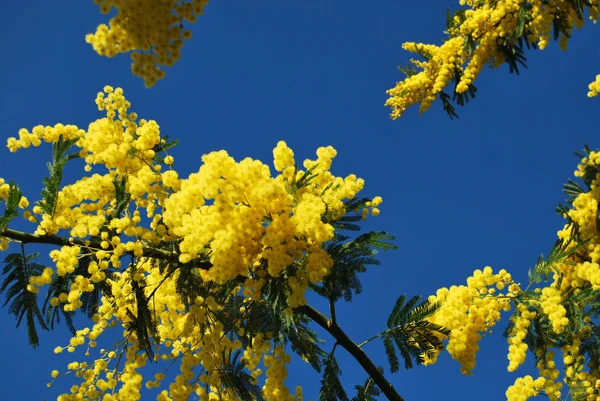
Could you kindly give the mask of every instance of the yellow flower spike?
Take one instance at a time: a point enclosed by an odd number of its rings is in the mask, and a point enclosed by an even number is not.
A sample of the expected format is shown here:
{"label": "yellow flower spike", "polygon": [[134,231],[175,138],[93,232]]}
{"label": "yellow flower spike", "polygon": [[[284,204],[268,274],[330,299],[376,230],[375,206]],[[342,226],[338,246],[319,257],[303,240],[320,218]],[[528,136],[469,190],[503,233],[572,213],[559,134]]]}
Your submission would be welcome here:
{"label": "yellow flower spike", "polygon": [[[446,349],[454,359],[461,363],[463,374],[470,374],[475,365],[475,358],[478,347],[477,342],[496,325],[500,318],[500,311],[510,307],[510,299],[491,295],[483,295],[490,291],[488,287],[492,287],[506,278],[503,270],[495,275],[489,266],[482,271],[477,269],[473,275],[467,279],[468,286],[455,286],[439,289],[435,296],[429,297],[430,302],[441,302],[443,307],[427,319],[431,322],[443,326],[451,331]],[[436,361],[432,360],[430,364]]]}
{"label": "yellow flower spike", "polygon": [[[403,43],[403,49],[424,57],[425,61],[410,60],[404,79],[387,91],[389,97],[384,105],[391,108],[390,118],[396,119],[402,116],[408,108],[418,104],[420,113],[426,112],[442,90],[446,89],[456,76],[460,79],[455,92],[462,94],[470,90],[475,80],[486,64],[496,68],[503,64],[507,60],[498,41],[504,38],[510,43],[526,36],[528,41],[536,44],[539,49],[545,49],[554,35],[556,19],[565,20],[565,32],[561,32],[558,38],[562,49],[566,51],[570,37],[569,32],[584,26],[584,20],[579,18],[574,4],[563,0],[550,0],[547,5],[537,1],[531,2],[524,25],[519,27],[522,2],[518,0],[478,1],[462,1],[458,2],[465,7],[461,15],[455,15],[447,31],[448,37],[441,46],[410,42]],[[590,18],[596,23],[599,10],[598,4],[589,3],[582,6],[583,13],[589,12]],[[588,97],[597,96],[600,88],[600,75],[589,86]],[[464,43],[472,43],[472,47],[466,51]]]}
{"label": "yellow flower spike", "polygon": [[[164,78],[166,72],[159,66],[171,66],[179,59],[184,40],[189,40],[193,36],[190,30],[182,30],[183,23],[194,23],[197,17],[203,13],[207,0],[185,0],[179,4],[174,1],[146,0],[120,1],[108,0],[99,4],[101,13],[108,13],[113,6],[117,11],[115,16],[111,18],[108,24],[100,24],[97,28],[95,33],[86,35],[86,42],[90,44],[99,55],[113,57],[121,53],[129,53],[133,62],[131,68],[134,74],[144,79],[146,87],[151,87],[159,80]],[[112,88],[107,87],[106,93],[113,93]],[[144,21],[154,21],[149,25]]]}

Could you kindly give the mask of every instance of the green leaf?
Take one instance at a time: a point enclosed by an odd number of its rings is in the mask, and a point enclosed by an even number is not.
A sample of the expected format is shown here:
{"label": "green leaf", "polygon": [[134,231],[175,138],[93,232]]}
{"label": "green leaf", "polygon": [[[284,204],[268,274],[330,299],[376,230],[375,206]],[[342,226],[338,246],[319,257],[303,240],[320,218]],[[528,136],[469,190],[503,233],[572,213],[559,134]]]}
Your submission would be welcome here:
{"label": "green leaf", "polygon": [[164,152],[171,149],[179,144],[179,140],[176,139],[171,141],[169,140],[169,135],[164,135],[161,142],[164,141],[164,143],[160,143],[156,145],[153,149],[155,153]]}
{"label": "green leaf", "polygon": [[17,213],[19,203],[22,196],[21,192],[18,186],[11,181],[9,184],[9,189],[8,198],[6,201],[4,215],[0,219],[0,232],[4,231],[8,226],[9,222],[18,216],[18,211]]}
{"label": "green leaf", "polygon": [[589,6],[591,5],[590,1],[585,1],[585,3],[580,0],[570,0],[569,2],[573,5],[576,11],[576,14],[578,18],[583,19],[584,17],[584,5]]}
{"label": "green leaf", "polygon": [[454,74],[454,81],[455,85],[454,88],[453,96],[452,100],[456,102],[459,106],[463,106],[467,103],[472,99],[476,97],[477,90],[476,86],[472,83],[468,87],[467,91],[460,93],[456,90],[460,82],[462,76],[462,72],[458,69],[455,69]]}
{"label": "green leaf", "polygon": [[377,397],[381,394],[381,390],[377,386],[373,380],[370,376],[364,383],[363,385],[354,385],[357,392],[357,396],[353,397],[351,401],[377,401]]}
{"label": "green leaf", "polygon": [[519,66],[527,68],[525,55],[521,45],[518,43],[512,43],[508,40],[504,40],[498,43],[497,48],[498,52],[503,55],[505,62],[509,67],[509,73],[515,73],[519,76]]}
{"label": "green leaf", "polygon": [[517,37],[521,37],[523,36],[525,32],[525,28],[527,21],[528,14],[526,8],[527,2],[523,0],[520,7],[517,26],[515,32],[515,36]]}
{"label": "green leaf", "polygon": [[408,63],[404,66],[398,66],[398,70],[402,72],[406,77],[410,77],[415,75],[419,72],[418,71],[415,67],[415,66],[410,63]]}
{"label": "green leaf", "polygon": [[[589,365],[590,371],[597,371],[600,367],[600,325],[592,325],[591,328],[592,330],[589,336],[585,337],[582,342],[580,349],[580,354],[588,356]],[[598,310],[596,307],[596,313]]]}
{"label": "green leaf", "polygon": [[571,197],[573,201],[575,198],[581,194],[586,192],[580,185],[571,179],[568,179],[568,183],[563,185],[563,193],[570,197]]}
{"label": "green leaf", "polygon": [[309,287],[318,294],[334,302],[343,297],[349,303],[355,294],[359,294],[363,290],[358,274],[366,272],[368,265],[377,265],[381,263],[376,258],[378,250],[398,249],[395,245],[388,242],[396,238],[384,232],[369,232],[359,236],[353,240],[340,236],[326,245],[326,250],[334,262],[330,274],[324,278],[322,284],[310,284]]}
{"label": "green leaf", "polygon": [[460,93],[457,92],[456,89],[462,77],[462,72],[459,68],[455,68],[453,78],[454,84],[453,94],[451,98],[450,95],[444,91],[441,91],[439,95],[443,106],[444,110],[450,118],[450,119],[459,118],[455,108],[451,102],[456,102],[459,106],[463,106],[467,103],[472,99],[476,97],[477,89],[474,84],[470,84],[466,92]]}
{"label": "green leaf", "polygon": [[450,119],[459,118],[459,116],[450,101],[450,95],[443,91],[441,91],[440,94],[440,98],[442,102],[443,108],[443,110],[447,113],[450,118]]}
{"label": "green leaf", "polygon": [[49,176],[45,177],[43,181],[44,187],[42,190],[42,199],[37,203],[45,213],[53,217],[56,210],[59,192],[65,166],[68,161],[80,156],[76,153],[68,155],[66,153],[79,139],[64,140],[62,137],[53,143],[52,148],[52,162],[47,164],[49,172]]}
{"label": "green leaf", "polygon": [[386,355],[389,363],[391,372],[396,373],[399,369],[400,366],[398,358],[395,351],[392,339],[390,336],[384,336],[382,338]]}
{"label": "green leaf", "polygon": [[399,248],[397,246],[387,241],[394,241],[396,237],[388,234],[387,232],[379,231],[373,231],[361,235],[354,240],[357,244],[363,244],[372,248],[383,250],[396,250]]}
{"label": "green leaf", "polygon": [[453,15],[450,10],[450,8],[447,8],[446,13],[446,26],[447,30],[449,30],[454,26]]}
{"label": "green leaf", "polygon": [[[314,170],[318,168],[319,167],[317,164],[310,168],[294,183],[296,191],[300,189],[305,186],[307,186],[309,182],[315,178],[316,178],[317,174],[313,174]],[[295,181],[295,177],[294,175],[294,179]]]}
{"label": "green leaf", "polygon": [[337,361],[332,351],[327,359],[323,361],[324,367],[324,373],[321,382],[321,386],[319,394],[319,401],[348,401],[348,397],[342,385],[339,377],[340,377],[342,373],[337,363]]}
{"label": "green leaf", "polygon": [[257,380],[248,373],[245,369],[245,364],[241,358],[242,352],[238,350],[234,353],[229,352],[224,358],[224,363],[223,368],[218,370],[220,380],[224,387],[225,391],[231,392],[236,397],[242,401],[264,401],[264,395],[261,389],[258,387]]}
{"label": "green leaf", "polygon": [[553,39],[558,40],[562,34],[563,35],[568,38],[570,38],[572,29],[572,22],[570,22],[570,16],[563,12],[558,8],[554,14],[553,25]]}
{"label": "green leaf", "polygon": [[[169,136],[165,135],[162,139],[160,143],[155,146],[152,150],[155,152],[155,157],[154,155],[153,161],[159,163],[164,163],[164,157],[161,155],[167,152],[166,151],[178,145],[178,140],[169,141]],[[164,141],[164,143],[161,142]]]}
{"label": "green leaf", "polygon": [[121,214],[127,207],[131,199],[130,194],[126,192],[126,185],[127,181],[126,177],[122,177],[119,181],[116,177],[113,181],[113,185],[115,189],[116,206],[112,214],[112,218],[119,218]]}
{"label": "green leaf", "polygon": [[476,48],[476,42],[471,35],[467,35],[465,38],[463,47],[468,56],[472,55]]}
{"label": "green leaf", "polygon": [[406,297],[405,295],[401,295],[396,302],[393,309],[391,314],[389,315],[387,324],[388,328],[391,328],[407,322],[410,320],[410,315],[411,311],[418,302],[422,296],[416,295],[410,298],[409,301],[404,304]]}
{"label": "green leaf", "polygon": [[399,316],[401,311],[402,311],[406,296],[407,295],[403,294],[398,297],[398,298],[388,318],[387,323],[387,327],[393,327],[399,320]]}
{"label": "green leaf", "polygon": [[288,340],[291,344],[291,349],[304,360],[308,362],[315,371],[320,372],[322,368],[321,359],[327,354],[317,345],[322,342],[318,337],[316,333],[309,328],[305,322],[297,321],[294,330],[290,330],[288,334]]}
{"label": "green leaf", "polygon": [[591,153],[591,149],[587,143],[584,143],[584,146],[583,153],[582,153],[578,151],[574,151],[573,154],[580,159],[582,159],[588,157],[589,157],[590,153]]}
{"label": "green leaf", "polygon": [[552,279],[551,274],[557,271],[555,268],[556,264],[561,263],[571,263],[568,259],[577,252],[589,242],[589,240],[582,241],[572,246],[570,245],[575,243],[572,238],[566,241],[562,239],[557,240],[546,258],[542,255],[540,255],[534,267],[529,272],[530,281],[538,283]]}
{"label": "green leaf", "polygon": [[8,255],[4,260],[5,265],[2,272],[5,277],[0,287],[0,293],[6,291],[4,306],[10,303],[8,311],[15,316],[17,322],[15,327],[19,327],[22,320],[25,316],[27,325],[29,342],[35,349],[39,344],[39,337],[37,333],[36,322],[44,330],[48,330],[40,310],[37,303],[37,294],[27,290],[30,277],[41,275],[45,266],[31,261],[40,255],[36,252],[25,257],[20,253],[14,253]]}
{"label": "green leaf", "polygon": [[413,367],[413,359],[418,364],[423,364],[425,360],[424,355],[432,357],[443,348],[442,338],[450,334],[450,330],[424,319],[431,316],[440,308],[440,304],[430,302],[426,300],[418,304],[421,296],[413,296],[406,303],[406,295],[401,295],[396,302],[387,321],[388,329],[364,342],[361,346],[381,336],[392,374],[399,370],[399,359],[395,352],[394,342],[405,364],[405,368],[409,369]]}
{"label": "green leaf", "polygon": [[50,303],[51,298],[55,297],[58,298],[61,293],[69,293],[69,286],[73,279],[73,274],[68,273],[64,276],[55,277],[48,289],[45,300],[42,306],[42,312],[45,317],[45,323],[49,326],[50,330],[54,330],[54,325],[60,323],[61,315],[64,319],[67,327],[74,337],[76,334],[76,330],[73,323],[74,312],[64,310],[65,303],[60,303],[56,306],[52,306]]}
{"label": "green leaf", "polygon": [[135,294],[136,300],[135,304],[136,310],[135,316],[128,308],[127,313],[130,320],[126,325],[127,329],[135,332],[137,337],[139,348],[143,350],[151,361],[154,357],[153,346],[153,342],[159,342],[155,320],[149,308],[147,300],[144,291],[143,284],[145,283],[131,279],[132,290]]}

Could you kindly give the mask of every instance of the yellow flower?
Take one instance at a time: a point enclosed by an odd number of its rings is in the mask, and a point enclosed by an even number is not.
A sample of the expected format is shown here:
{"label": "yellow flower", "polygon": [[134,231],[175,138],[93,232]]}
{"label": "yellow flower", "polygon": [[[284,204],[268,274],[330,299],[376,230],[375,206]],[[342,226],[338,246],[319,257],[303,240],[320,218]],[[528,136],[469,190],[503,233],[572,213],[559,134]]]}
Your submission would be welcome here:
{"label": "yellow flower", "polygon": [[29,202],[26,197],[22,196],[19,202],[18,206],[22,209],[24,209],[28,207],[29,206]]}
{"label": "yellow flower", "polygon": [[[146,87],[151,87],[159,80],[165,77],[165,72],[159,66],[172,66],[179,58],[184,41],[192,38],[191,30],[182,30],[183,23],[194,23],[197,17],[203,13],[207,0],[185,0],[180,2],[156,0],[129,0],[127,1],[108,1],[102,2],[96,1],[100,6],[101,13],[108,14],[113,6],[117,11],[107,24],[100,24],[97,28],[95,33],[86,35],[85,39],[99,55],[111,58],[121,53],[130,53],[132,62],[131,69],[134,74],[144,79]],[[107,86],[104,91],[111,94],[114,88]],[[151,25],[146,21],[152,21]]]}

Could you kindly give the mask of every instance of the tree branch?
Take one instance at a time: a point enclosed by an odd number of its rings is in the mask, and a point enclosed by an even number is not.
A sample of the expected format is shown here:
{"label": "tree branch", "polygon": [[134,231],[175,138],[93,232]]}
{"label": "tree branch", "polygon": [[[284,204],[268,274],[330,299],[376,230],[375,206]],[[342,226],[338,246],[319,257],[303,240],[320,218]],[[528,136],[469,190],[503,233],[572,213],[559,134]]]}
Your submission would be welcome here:
{"label": "tree branch", "polygon": [[[337,343],[345,349],[353,356],[382,391],[389,401],[405,401],[377,368],[362,349],[357,346],[339,326],[335,320],[335,313],[333,303],[330,306],[334,315],[333,320],[329,320],[326,316],[309,305],[305,305],[296,309],[314,321],[336,339]],[[48,235],[40,236],[6,228],[4,231],[0,232],[0,236],[19,241],[23,244],[32,243],[46,244],[63,246],[76,245],[92,248],[102,249],[101,244],[95,241],[71,239],[54,235]],[[178,263],[178,256],[177,254],[154,248],[143,247],[143,256],[165,259]],[[193,265],[199,268],[207,270],[213,265],[208,261],[202,261]],[[245,279],[244,277],[237,277],[238,280]]]}
{"label": "tree branch", "polygon": [[[76,245],[91,248],[102,249],[100,241],[98,242],[87,240],[81,240],[71,239],[54,235],[47,235],[41,236],[27,233],[6,228],[4,231],[0,232],[0,237],[6,237],[20,242],[24,244],[31,243],[47,244],[52,245],[67,246]],[[145,256],[166,259],[172,261],[178,261],[178,256],[173,253],[158,249],[149,247],[143,247],[143,255]],[[132,254],[134,252],[127,252]]]}
{"label": "tree branch", "polygon": [[329,306],[331,318],[331,321],[333,325],[337,325],[337,320],[336,316],[335,303],[333,299],[329,299]]}
{"label": "tree branch", "polygon": [[314,321],[336,339],[337,343],[345,349],[354,357],[382,391],[390,401],[405,401],[387,380],[362,349],[359,348],[337,324],[331,321],[323,314],[309,305],[303,305],[296,309],[303,313]]}

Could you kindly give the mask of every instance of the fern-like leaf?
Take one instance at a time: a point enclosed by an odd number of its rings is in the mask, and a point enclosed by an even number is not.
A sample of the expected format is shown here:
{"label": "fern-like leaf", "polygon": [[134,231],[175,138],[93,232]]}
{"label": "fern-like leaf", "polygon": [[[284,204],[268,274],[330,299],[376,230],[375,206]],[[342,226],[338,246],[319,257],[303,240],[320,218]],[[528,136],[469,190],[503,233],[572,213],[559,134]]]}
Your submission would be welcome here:
{"label": "fern-like leaf", "polygon": [[264,396],[262,390],[258,387],[257,380],[248,373],[245,369],[245,365],[241,357],[241,351],[238,350],[234,353],[229,353],[225,359],[223,368],[218,371],[219,378],[224,387],[225,391],[231,392],[236,397],[242,401],[264,401]]}
{"label": "fern-like leaf", "polygon": [[383,336],[382,340],[384,345],[385,352],[389,363],[391,372],[396,373],[399,369],[400,366],[398,357],[396,354],[391,336]]}
{"label": "fern-like leaf", "polygon": [[67,151],[76,143],[78,139],[74,139],[64,140],[62,137],[53,143],[52,148],[52,162],[47,164],[49,175],[41,182],[45,185],[42,191],[42,199],[37,203],[47,215],[54,216],[55,212],[61,183],[63,175],[64,167],[69,160],[79,157],[77,153],[67,155]]}
{"label": "fern-like leaf", "polygon": [[39,344],[39,337],[37,333],[36,321],[39,326],[44,330],[48,330],[37,302],[37,294],[29,291],[27,288],[30,277],[41,275],[45,267],[38,263],[31,261],[39,256],[37,252],[26,256],[21,253],[14,253],[8,255],[4,260],[5,265],[2,272],[5,278],[0,286],[0,294],[6,290],[4,306],[10,303],[8,310],[10,314],[14,315],[17,321],[17,328],[25,316],[27,325],[29,342],[35,349]]}
{"label": "fern-like leaf", "polygon": [[18,216],[18,205],[22,196],[21,192],[18,186],[11,181],[9,184],[9,188],[8,197],[6,201],[5,208],[3,216],[0,216],[0,234],[8,227],[9,222]]}
{"label": "fern-like leaf", "polygon": [[426,320],[438,310],[440,305],[426,300],[420,303],[421,296],[413,296],[406,302],[406,295],[401,295],[396,302],[387,320],[388,329],[364,342],[361,346],[376,338],[381,337],[392,373],[399,371],[399,359],[396,353],[395,344],[401,357],[404,361],[406,369],[413,368],[413,360],[418,364],[425,363],[425,356],[432,357],[443,348],[442,338],[450,334],[449,330]]}
{"label": "fern-like leaf", "polygon": [[556,271],[556,264],[561,263],[572,263],[568,260],[590,241],[588,240],[579,242],[575,245],[572,239],[566,240],[562,239],[558,239],[545,259],[543,255],[540,255],[534,267],[530,269],[528,274],[530,281],[538,283],[544,281],[550,280],[552,274]]}
{"label": "fern-like leaf", "polygon": [[349,401],[348,397],[340,381],[340,376],[342,373],[335,357],[332,352],[326,360],[324,360],[324,373],[321,382],[321,386],[319,394],[319,401]]}
{"label": "fern-like leaf", "polygon": [[376,401],[378,396],[381,394],[381,390],[376,385],[372,378],[368,378],[363,385],[355,385],[355,390],[356,388],[357,393],[355,397],[353,397],[351,401]]}

